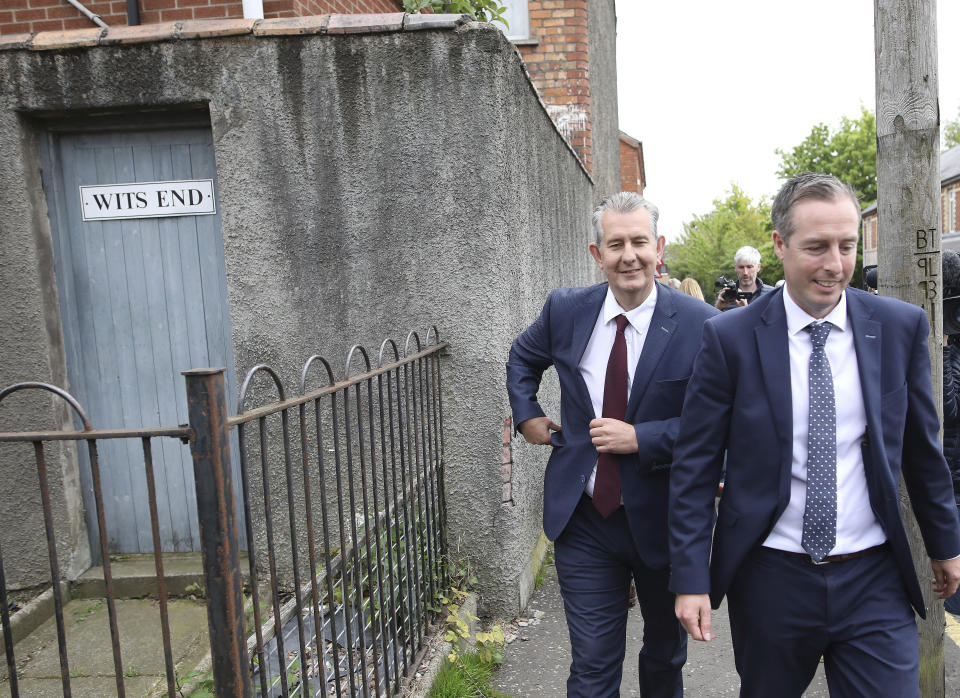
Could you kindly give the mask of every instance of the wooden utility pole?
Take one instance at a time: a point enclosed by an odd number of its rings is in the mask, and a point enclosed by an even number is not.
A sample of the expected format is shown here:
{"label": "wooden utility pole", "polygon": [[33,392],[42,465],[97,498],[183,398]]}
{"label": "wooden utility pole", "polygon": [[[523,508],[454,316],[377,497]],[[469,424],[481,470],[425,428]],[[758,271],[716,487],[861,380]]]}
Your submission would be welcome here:
{"label": "wooden utility pole", "polygon": [[[930,321],[930,349],[933,389],[938,408],[942,416],[942,352],[941,219],[939,159],[939,121],[936,22],[936,0],[875,0],[876,99],[878,223],[878,263],[879,293],[895,297],[925,308]],[[920,685],[923,698],[944,697],[944,613],[942,603],[932,594],[932,570],[909,502],[901,482],[901,506],[926,604],[926,621],[919,621],[920,641]]]}

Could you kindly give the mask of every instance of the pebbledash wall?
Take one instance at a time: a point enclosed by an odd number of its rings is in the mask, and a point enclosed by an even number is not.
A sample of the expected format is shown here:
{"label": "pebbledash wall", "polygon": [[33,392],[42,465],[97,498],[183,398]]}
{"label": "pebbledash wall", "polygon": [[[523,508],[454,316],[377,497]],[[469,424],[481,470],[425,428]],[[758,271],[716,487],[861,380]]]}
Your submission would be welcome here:
{"label": "pebbledash wall", "polygon": [[[555,127],[524,70],[518,51],[495,28],[460,17],[393,14],[209,21],[7,37],[0,40],[0,234],[0,387],[25,379],[67,383],[49,220],[39,171],[45,117],[120,113],[134,124],[142,111],[161,112],[200,105],[209,112],[216,162],[235,363],[239,374],[264,361],[294,386],[304,358],[316,352],[338,361],[355,340],[375,349],[382,338],[435,322],[451,347],[444,365],[447,487],[451,547],[472,559],[479,572],[484,613],[509,615],[524,607],[533,586],[530,558],[542,554],[541,518],[545,450],[520,444],[513,455],[512,502],[502,502],[501,451],[509,407],[504,387],[506,353],[513,338],[536,317],[549,289],[597,280],[587,249],[595,185]],[[37,487],[28,456],[25,467],[0,462],[0,535],[8,580],[34,584],[47,575],[39,507],[23,505]],[[72,573],[85,563],[84,536],[74,456],[66,450],[51,463],[59,526],[71,532]],[[5,405],[2,428],[65,424],[65,413],[43,398],[27,405],[13,422]],[[543,397],[548,410],[558,414],[556,386],[548,381]],[[603,176],[616,181],[618,164]]]}

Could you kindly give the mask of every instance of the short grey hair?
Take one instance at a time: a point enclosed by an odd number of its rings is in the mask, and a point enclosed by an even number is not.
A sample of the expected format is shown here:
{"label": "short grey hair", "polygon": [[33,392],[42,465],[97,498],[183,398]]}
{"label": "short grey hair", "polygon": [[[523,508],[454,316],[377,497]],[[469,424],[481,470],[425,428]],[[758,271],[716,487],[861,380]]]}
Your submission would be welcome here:
{"label": "short grey hair", "polygon": [[737,250],[734,256],[734,262],[736,264],[742,261],[750,264],[757,265],[761,263],[761,254],[757,249],[746,244]]}
{"label": "short grey hair", "polygon": [[785,244],[789,244],[789,239],[795,229],[792,217],[793,210],[797,203],[809,199],[827,201],[848,197],[855,206],[859,220],[861,210],[858,198],[852,187],[831,174],[804,172],[789,179],[777,194],[772,207],[772,219],[773,229],[778,232]]}
{"label": "short grey hair", "polygon": [[611,195],[604,199],[595,210],[592,217],[592,225],[595,235],[597,245],[601,246],[603,233],[602,222],[603,213],[610,210],[623,214],[631,213],[642,208],[646,209],[649,213],[651,229],[655,240],[657,236],[657,223],[659,215],[658,208],[651,202],[633,192],[622,191]]}

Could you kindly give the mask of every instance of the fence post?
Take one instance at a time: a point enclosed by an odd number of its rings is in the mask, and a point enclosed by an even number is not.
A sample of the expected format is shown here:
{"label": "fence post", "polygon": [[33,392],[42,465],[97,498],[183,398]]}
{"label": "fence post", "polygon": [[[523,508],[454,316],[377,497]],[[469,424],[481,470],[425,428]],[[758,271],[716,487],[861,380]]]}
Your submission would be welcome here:
{"label": "fence post", "polygon": [[216,694],[218,698],[231,697],[249,698],[252,694],[243,625],[243,606],[242,583],[239,564],[239,539],[233,495],[224,369],[194,369],[181,372],[185,376],[190,427],[192,431],[191,450],[193,458],[197,505],[205,579],[209,634]]}

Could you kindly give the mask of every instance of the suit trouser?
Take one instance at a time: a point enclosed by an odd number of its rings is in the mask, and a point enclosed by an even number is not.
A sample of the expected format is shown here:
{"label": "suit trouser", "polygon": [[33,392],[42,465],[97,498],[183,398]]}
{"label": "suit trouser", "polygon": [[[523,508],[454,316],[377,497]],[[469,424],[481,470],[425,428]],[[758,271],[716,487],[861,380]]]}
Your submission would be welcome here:
{"label": "suit trouser", "polygon": [[625,650],[630,578],[635,580],[639,605],[644,619],[643,646],[638,657],[640,693],[643,698],[678,698],[683,695],[681,670],[686,658],[687,635],[674,615],[674,595],[667,589],[668,571],[648,568],[637,553],[623,507],[603,520],[587,496],[583,496],[563,532],[555,542],[555,560],[570,638],[573,659],[567,684],[567,695],[571,697],[598,698],[618,696]]}
{"label": "suit trouser", "polygon": [[750,553],[740,568],[727,595],[736,666],[741,678],[741,698],[799,698],[814,676],[822,655],[831,698],[891,696],[898,698],[919,697],[918,678],[919,656],[917,626],[898,567],[889,549],[845,561],[816,565],[809,561],[760,547]]}

